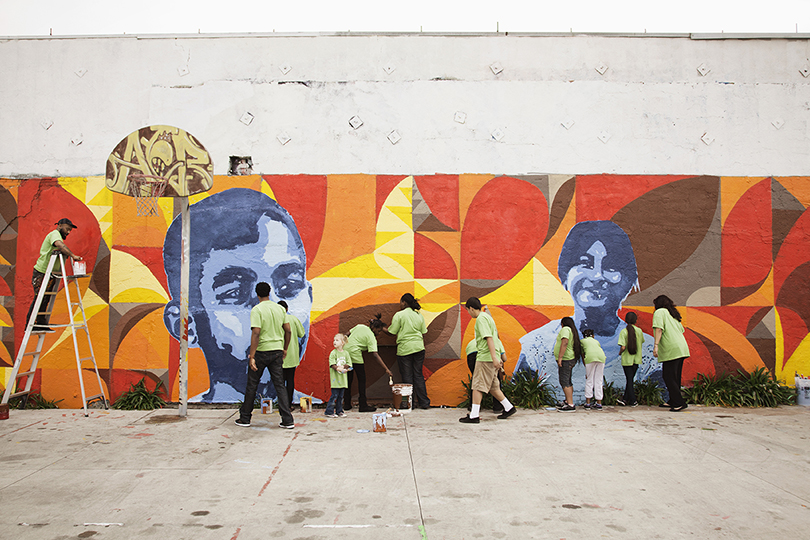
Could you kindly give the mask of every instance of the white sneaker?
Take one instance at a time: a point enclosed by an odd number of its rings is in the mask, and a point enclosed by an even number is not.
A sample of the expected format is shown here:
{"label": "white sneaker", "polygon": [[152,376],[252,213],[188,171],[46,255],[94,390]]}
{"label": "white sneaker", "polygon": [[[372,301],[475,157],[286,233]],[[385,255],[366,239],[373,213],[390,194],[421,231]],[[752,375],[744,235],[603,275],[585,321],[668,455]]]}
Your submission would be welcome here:
{"label": "white sneaker", "polygon": [[328,418],[338,418],[338,415],[336,414],[326,414],[325,416]]}
{"label": "white sneaker", "polygon": [[344,418],[348,416],[344,413],[341,413],[337,415],[338,417],[343,418]]}

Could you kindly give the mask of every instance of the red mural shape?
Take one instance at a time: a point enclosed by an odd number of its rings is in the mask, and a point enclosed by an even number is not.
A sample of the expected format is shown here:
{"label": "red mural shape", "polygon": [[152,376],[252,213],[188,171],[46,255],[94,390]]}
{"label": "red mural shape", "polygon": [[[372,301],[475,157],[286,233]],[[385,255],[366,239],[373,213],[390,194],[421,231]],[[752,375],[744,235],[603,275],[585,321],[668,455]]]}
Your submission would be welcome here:
{"label": "red mural shape", "polygon": [[307,269],[311,265],[315,258],[323,233],[326,215],[327,193],[327,176],[295,175],[285,175],[283,176],[266,176],[262,177],[270,186],[280,205],[285,208],[293,218],[303,243],[307,257]]}
{"label": "red mural shape", "polygon": [[417,279],[458,279],[458,272],[455,262],[450,254],[435,242],[419,233],[414,233],[414,277]]}
{"label": "red mural shape", "polygon": [[458,230],[460,225],[459,208],[459,175],[437,175],[433,176],[415,176],[415,182],[423,199],[430,209],[433,216],[445,225],[454,230]]}
{"label": "red mural shape", "polygon": [[781,295],[783,285],[793,272],[802,265],[810,261],[810,249],[808,249],[808,238],[810,238],[810,212],[805,212],[797,221],[781,245],[774,263],[774,293],[777,298]]}
{"label": "red mural shape", "polygon": [[548,226],[548,205],[545,197],[537,187],[525,181],[507,177],[500,177],[491,180],[476,194],[466,216],[461,239],[461,279],[509,280],[523,268],[541,247],[546,235]]}
{"label": "red mural shape", "polygon": [[39,255],[40,247],[45,236],[56,228],[55,222],[67,216],[77,227],[64,242],[72,252],[83,257],[89,269],[94,267],[101,235],[97,220],[90,210],[74,196],[65,190],[53,179],[29,180],[21,183],[19,190],[18,212],[20,217],[18,241],[18,254],[15,286],[16,294],[16,305],[25,307],[15,310],[15,343],[21,343],[25,326],[25,317],[29,306],[34,299],[31,281],[33,267]]}
{"label": "red mural shape", "polygon": [[765,179],[747,190],[728,215],[723,227],[721,243],[722,287],[752,289],[748,294],[754,292],[765,280],[769,274],[772,266],[772,235],[771,228],[772,220],[770,179]]}

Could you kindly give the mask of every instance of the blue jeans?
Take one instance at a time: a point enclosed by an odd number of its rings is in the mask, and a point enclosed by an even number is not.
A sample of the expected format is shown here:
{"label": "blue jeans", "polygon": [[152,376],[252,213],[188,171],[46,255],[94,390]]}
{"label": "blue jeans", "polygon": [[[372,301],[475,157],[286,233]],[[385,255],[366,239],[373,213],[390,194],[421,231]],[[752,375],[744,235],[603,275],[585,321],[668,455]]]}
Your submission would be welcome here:
{"label": "blue jeans", "polygon": [[400,373],[404,384],[413,384],[414,407],[426,409],[430,406],[430,401],[427,394],[425,380],[423,374],[423,366],[425,355],[425,349],[416,353],[403,356],[397,356],[397,360]]}
{"label": "blue jeans", "polygon": [[344,413],[343,399],[346,388],[331,388],[331,395],[327,403],[326,410],[325,415],[340,414]]}
{"label": "blue jeans", "polygon": [[285,387],[283,373],[283,353],[280,349],[273,351],[255,351],[255,361],[258,369],[254,372],[248,365],[247,380],[244,401],[240,409],[240,420],[250,422],[252,414],[256,393],[260,379],[266,367],[277,395],[278,407],[281,417],[281,424],[290,425],[294,423],[290,408],[289,398]]}

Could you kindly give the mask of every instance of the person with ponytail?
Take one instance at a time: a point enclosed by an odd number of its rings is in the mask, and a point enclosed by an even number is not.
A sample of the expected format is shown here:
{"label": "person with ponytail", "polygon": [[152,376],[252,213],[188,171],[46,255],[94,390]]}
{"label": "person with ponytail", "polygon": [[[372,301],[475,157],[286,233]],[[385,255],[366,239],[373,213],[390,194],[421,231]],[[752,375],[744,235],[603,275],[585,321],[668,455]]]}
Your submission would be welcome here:
{"label": "person with ponytail", "polygon": [[423,373],[423,366],[425,355],[424,335],[427,331],[425,320],[420,311],[421,307],[417,299],[411,293],[405,293],[400,300],[400,311],[395,314],[388,329],[389,334],[396,335],[397,351],[397,362],[403,383],[413,385],[414,400],[413,407],[423,409],[429,409],[430,403]]}
{"label": "person with ponytail", "polygon": [[643,333],[641,329],[636,326],[637,318],[637,313],[630,311],[625,316],[626,327],[621,330],[618,340],[618,344],[620,348],[621,360],[626,380],[626,384],[623,399],[617,400],[617,403],[622,406],[634,406],[638,405],[635,394],[634,387],[635,376],[639,366],[642,362],[642,355]]}
{"label": "person with ponytail", "polygon": [[681,382],[683,363],[690,353],[684,334],[684,328],[681,322],[681,316],[671,299],[664,295],[660,295],[654,299],[653,327],[655,342],[653,350],[653,354],[662,365],[662,375],[669,394],[668,402],[671,412],[678,412],[686,409],[687,405],[681,394]]}
{"label": "person with ponytail", "polygon": [[351,394],[351,389],[354,373],[358,374],[359,412],[376,412],[376,407],[369,405],[367,401],[366,388],[366,376],[364,366],[363,351],[371,354],[383,368],[390,378],[392,374],[378,353],[377,336],[384,331],[384,325],[381,319],[381,314],[377,314],[374,319],[369,319],[368,324],[359,324],[351,329],[347,342],[344,348],[350,355],[353,369],[347,373],[347,390],[344,394],[344,410],[352,409]]}
{"label": "person with ponytail", "polygon": [[557,362],[559,377],[559,383],[563,391],[566,400],[557,409],[562,412],[570,412],[576,410],[573,400],[573,390],[572,375],[573,369],[576,365],[578,360],[582,357],[582,350],[578,331],[572,317],[563,317],[561,321],[561,328],[557,336],[553,352]]}

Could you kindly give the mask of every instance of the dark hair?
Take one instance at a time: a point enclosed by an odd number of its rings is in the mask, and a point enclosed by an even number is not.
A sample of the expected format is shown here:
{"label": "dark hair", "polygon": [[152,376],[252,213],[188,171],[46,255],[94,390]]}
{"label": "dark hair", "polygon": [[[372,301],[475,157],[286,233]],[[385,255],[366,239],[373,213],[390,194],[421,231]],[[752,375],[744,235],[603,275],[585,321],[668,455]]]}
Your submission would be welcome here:
{"label": "dark hair", "polygon": [[421,310],[421,306],[418,301],[413,295],[409,293],[404,293],[399,301],[406,303],[405,304],[409,307],[415,311]]}
{"label": "dark hair", "polygon": [[580,263],[580,258],[597,240],[602,242],[608,251],[608,257],[616,268],[622,275],[623,280],[628,279],[631,287],[638,284],[638,273],[632,245],[628,236],[622,228],[610,221],[602,220],[598,221],[586,221],[578,223],[571,228],[564,242],[558,261],[558,275],[561,282],[565,287],[569,272],[572,268]]}
{"label": "dark hair", "polygon": [[286,309],[287,312],[289,309],[289,307],[286,301],[282,300],[278,301],[277,303]]}
{"label": "dark hair", "polygon": [[594,331],[591,329],[584,329],[582,332],[583,337],[593,337],[594,335]]}
{"label": "dark hair", "polygon": [[626,349],[630,355],[635,355],[638,351],[638,347],[634,325],[637,323],[637,313],[630,311],[625,316],[625,321],[627,325],[627,345]]}
{"label": "dark hair", "polygon": [[668,297],[664,295],[660,295],[654,299],[653,303],[656,310],[662,308],[667,309],[671,316],[675,319],[680,322],[682,319],[680,314],[676,308],[672,300]]}
{"label": "dark hair", "polygon": [[[189,207],[189,214],[191,219],[190,252],[190,282],[189,299],[191,304],[201,302],[199,286],[203,264],[207,261],[212,250],[225,250],[258,242],[260,236],[259,223],[262,216],[266,216],[275,221],[282,223],[288,231],[289,240],[301,253],[305,260],[304,246],[294,221],[287,211],[267,195],[250,189],[240,188],[232,188],[207,197]],[[179,214],[173,221],[166,234],[163,247],[164,270],[166,274],[170,296],[175,299],[180,293],[181,221]]]}
{"label": "dark hair", "polygon": [[381,313],[375,314],[375,318],[369,320],[369,325],[372,330],[382,329],[384,326],[384,324],[381,319]]}
{"label": "dark hair", "polygon": [[561,321],[561,326],[567,327],[572,330],[573,342],[573,348],[575,356],[575,360],[583,358],[582,354],[582,350],[578,331],[575,325],[573,318],[569,317],[563,317]]}
{"label": "dark hair", "polygon": [[466,308],[470,308],[478,310],[482,310],[482,305],[480,301],[477,297],[471,297],[466,301],[465,306]]}
{"label": "dark hair", "polygon": [[271,290],[271,288],[269,284],[265,282],[258,282],[255,287],[255,291],[258,297],[263,298],[269,297]]}

